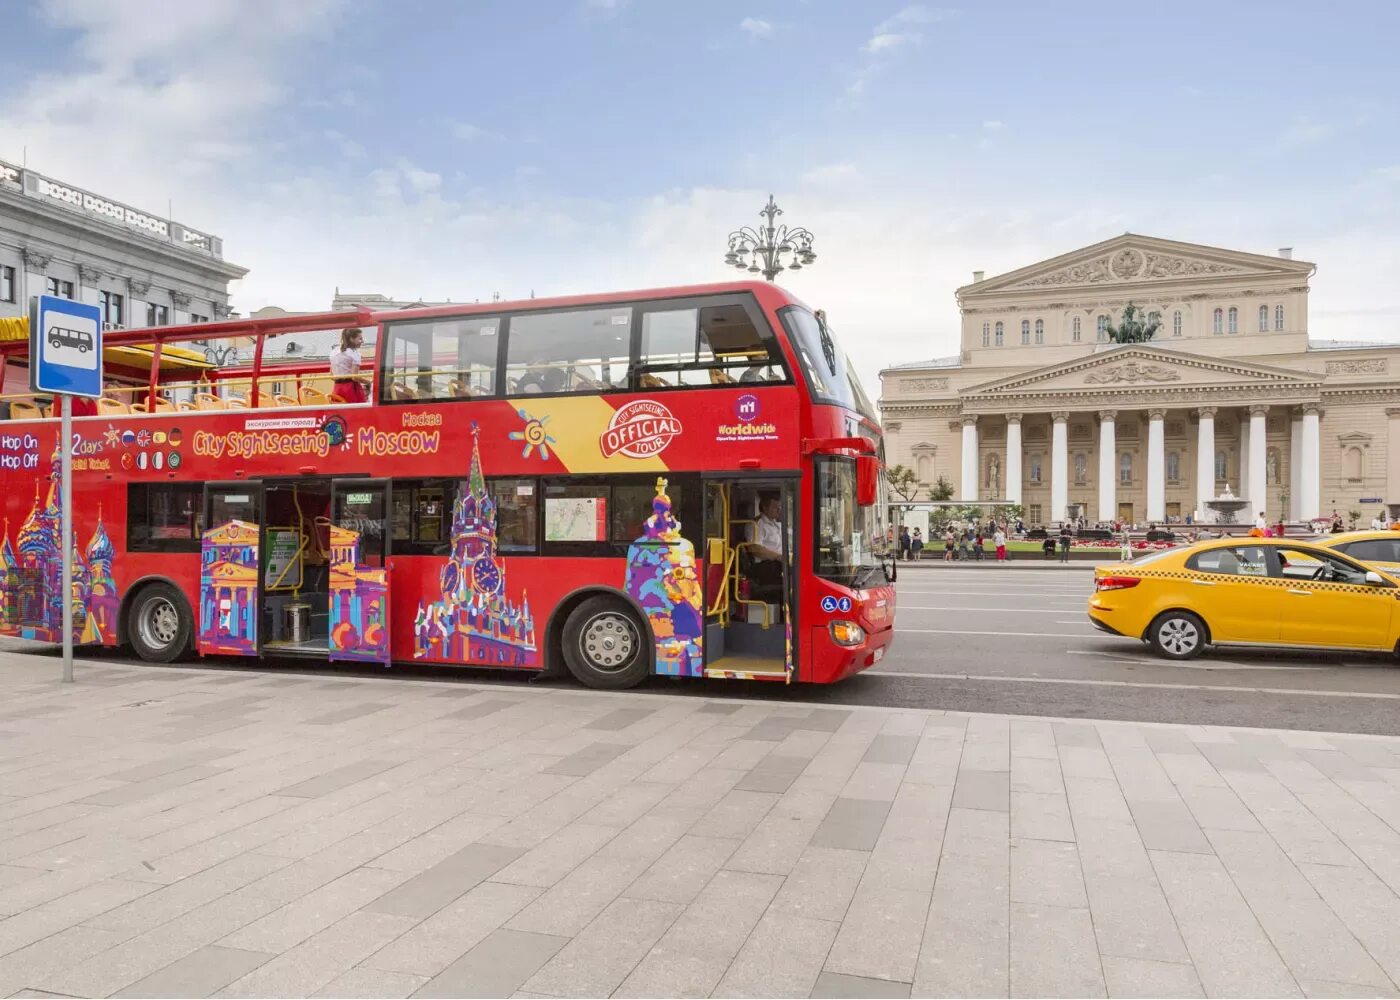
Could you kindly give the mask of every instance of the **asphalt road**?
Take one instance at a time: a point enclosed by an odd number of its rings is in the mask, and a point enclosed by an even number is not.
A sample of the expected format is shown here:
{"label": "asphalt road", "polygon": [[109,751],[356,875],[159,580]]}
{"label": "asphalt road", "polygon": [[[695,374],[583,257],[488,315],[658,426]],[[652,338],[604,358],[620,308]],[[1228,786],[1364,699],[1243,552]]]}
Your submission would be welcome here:
{"label": "asphalt road", "polygon": [[[1349,653],[1332,655],[1285,651],[1210,650],[1186,664],[1157,659],[1141,642],[1104,635],[1088,624],[1085,610],[1093,569],[1015,569],[987,565],[905,569],[899,578],[896,644],[878,667],[836,685],[817,687],[654,678],[643,689],[683,696],[764,699],[1045,716],[1297,729],[1400,735],[1400,665],[1389,657]],[[404,676],[454,682],[573,684],[569,678],[532,678],[474,670],[398,664],[393,668]],[[343,666],[293,658],[252,661],[216,657],[196,662],[209,669],[274,669],[295,672],[379,673],[378,668]],[[81,656],[133,662],[115,651],[82,652]],[[20,649],[21,644],[3,642],[0,648]]]}

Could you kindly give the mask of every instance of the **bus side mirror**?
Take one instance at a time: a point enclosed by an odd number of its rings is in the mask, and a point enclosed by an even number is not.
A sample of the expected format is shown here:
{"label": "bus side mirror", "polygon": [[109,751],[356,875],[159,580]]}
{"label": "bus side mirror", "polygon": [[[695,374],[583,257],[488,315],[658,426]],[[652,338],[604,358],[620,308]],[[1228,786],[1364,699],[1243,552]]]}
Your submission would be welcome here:
{"label": "bus side mirror", "polygon": [[874,456],[858,456],[857,461],[857,472],[856,497],[858,505],[862,507],[874,506],[877,501],[878,497],[879,462],[878,458]]}

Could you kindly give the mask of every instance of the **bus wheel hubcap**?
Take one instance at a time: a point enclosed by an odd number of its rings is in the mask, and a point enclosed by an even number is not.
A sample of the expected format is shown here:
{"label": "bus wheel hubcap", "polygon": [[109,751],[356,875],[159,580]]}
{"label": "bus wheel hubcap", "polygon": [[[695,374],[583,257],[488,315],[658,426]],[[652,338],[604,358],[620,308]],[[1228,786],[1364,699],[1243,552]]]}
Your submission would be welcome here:
{"label": "bus wheel hubcap", "polygon": [[168,599],[160,598],[147,605],[141,624],[142,637],[149,646],[157,648],[166,646],[174,641],[178,632],[179,618],[177,610]]}
{"label": "bus wheel hubcap", "polygon": [[616,614],[603,614],[595,617],[588,622],[579,638],[582,652],[591,663],[604,670],[616,670],[631,660],[637,643],[635,631],[626,619]]}
{"label": "bus wheel hubcap", "polygon": [[1188,653],[1195,649],[1199,640],[1197,628],[1190,621],[1183,619],[1171,619],[1163,623],[1159,631],[1159,637],[1164,648],[1170,652],[1178,655]]}

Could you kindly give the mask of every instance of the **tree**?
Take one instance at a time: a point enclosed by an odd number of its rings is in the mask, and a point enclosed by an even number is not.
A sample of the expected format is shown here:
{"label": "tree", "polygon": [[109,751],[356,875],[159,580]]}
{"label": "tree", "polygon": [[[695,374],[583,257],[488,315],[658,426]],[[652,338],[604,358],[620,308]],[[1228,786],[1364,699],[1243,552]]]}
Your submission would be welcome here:
{"label": "tree", "polygon": [[887,481],[891,490],[903,500],[907,502],[915,500],[922,484],[919,483],[915,471],[901,464],[897,464],[887,469]]}
{"label": "tree", "polygon": [[1346,512],[1350,530],[1355,530],[1358,522],[1362,516],[1362,511],[1353,509]]}
{"label": "tree", "polygon": [[954,489],[951,483],[946,476],[940,475],[934,485],[929,488],[930,500],[937,502],[944,502],[953,499]]}
{"label": "tree", "polygon": [[1144,343],[1152,340],[1160,325],[1160,320],[1149,319],[1145,322],[1139,318],[1143,315],[1131,301],[1124,309],[1122,322],[1116,327],[1111,324],[1107,324],[1106,331],[1109,341],[1117,344]]}

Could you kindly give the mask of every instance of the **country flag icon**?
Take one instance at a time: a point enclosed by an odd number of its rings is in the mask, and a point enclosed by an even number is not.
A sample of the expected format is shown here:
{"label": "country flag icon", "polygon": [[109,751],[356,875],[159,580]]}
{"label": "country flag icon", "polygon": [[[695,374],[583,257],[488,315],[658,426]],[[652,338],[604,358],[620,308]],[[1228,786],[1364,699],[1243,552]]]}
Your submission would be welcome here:
{"label": "country flag icon", "polygon": [[152,465],[154,469],[159,470],[163,468],[164,464],[164,453],[160,451],[155,451],[152,456]]}
{"label": "country flag icon", "polygon": [[182,441],[182,432],[177,428],[172,428],[168,433],[168,441],[171,446],[178,447]]}
{"label": "country flag icon", "polygon": [[136,464],[137,468],[143,470],[148,467],[148,456],[146,452],[142,451],[137,454],[136,459]]}
{"label": "country flag icon", "polygon": [[157,430],[153,433],[152,440],[154,444],[161,445],[165,443],[167,439],[167,435],[166,432]]}
{"label": "country flag icon", "polygon": [[121,444],[128,447],[134,444],[136,440],[136,435],[134,431],[128,429],[123,431],[121,434]]}

